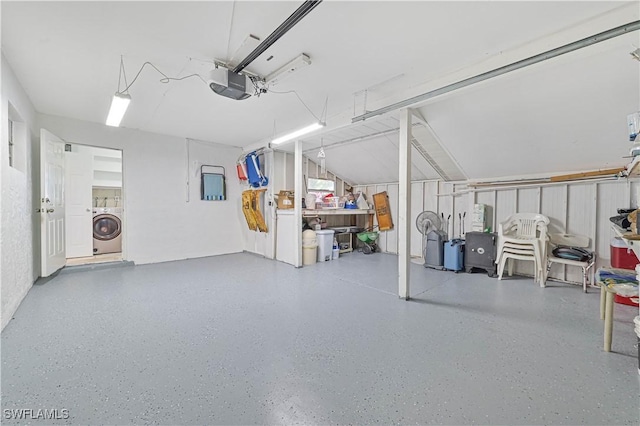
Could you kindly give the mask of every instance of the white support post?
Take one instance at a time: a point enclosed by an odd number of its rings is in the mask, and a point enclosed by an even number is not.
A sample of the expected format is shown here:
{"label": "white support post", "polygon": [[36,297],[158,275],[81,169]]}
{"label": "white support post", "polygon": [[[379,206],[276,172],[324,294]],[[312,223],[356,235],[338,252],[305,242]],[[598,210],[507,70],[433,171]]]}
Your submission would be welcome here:
{"label": "white support post", "polygon": [[412,113],[410,109],[403,109],[400,113],[399,144],[399,192],[398,215],[398,281],[399,297],[406,300],[410,300],[410,234],[411,228],[410,224],[411,204],[411,141],[412,137],[411,132]]}
{"label": "white support post", "polygon": [[294,163],[294,216],[295,228],[294,235],[296,239],[295,248],[296,246],[295,263],[296,268],[302,267],[302,199],[303,177],[302,168],[303,164],[302,159],[302,143],[300,140],[296,140],[295,144]]}

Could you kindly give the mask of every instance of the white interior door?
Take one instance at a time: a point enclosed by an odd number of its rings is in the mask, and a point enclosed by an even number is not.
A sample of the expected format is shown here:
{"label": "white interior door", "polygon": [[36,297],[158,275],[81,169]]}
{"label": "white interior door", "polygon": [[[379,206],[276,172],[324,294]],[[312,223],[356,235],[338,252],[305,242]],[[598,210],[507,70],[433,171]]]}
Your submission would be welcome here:
{"label": "white interior door", "polygon": [[41,129],[40,141],[41,145],[41,205],[40,209],[41,219],[41,277],[49,276],[64,266],[66,261],[65,250],[65,210],[64,187],[65,167],[64,142],[59,138],[46,130]]}
{"label": "white interior door", "polygon": [[92,204],[93,158],[92,148],[74,144],[71,151],[65,152],[65,202],[66,254],[67,258],[84,257],[93,256],[93,250],[92,217],[93,217]]}

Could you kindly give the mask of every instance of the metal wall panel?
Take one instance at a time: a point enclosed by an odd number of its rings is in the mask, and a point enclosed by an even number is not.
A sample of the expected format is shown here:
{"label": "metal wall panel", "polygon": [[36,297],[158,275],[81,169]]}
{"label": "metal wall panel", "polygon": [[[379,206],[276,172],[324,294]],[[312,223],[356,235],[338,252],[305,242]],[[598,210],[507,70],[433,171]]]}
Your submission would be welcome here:
{"label": "metal wall panel", "polygon": [[422,256],[422,233],[413,231],[418,229],[415,224],[418,215],[424,211],[423,202],[424,191],[422,182],[412,182],[410,187],[411,195],[411,205],[410,210],[411,214],[410,219],[411,230],[410,231],[411,248],[410,253],[411,256],[420,257]]}
{"label": "metal wall panel", "polygon": [[[460,215],[462,215],[462,220],[463,224],[462,228],[465,233],[471,231],[472,209],[473,206],[470,202],[471,196],[467,193],[463,193],[453,197],[453,212],[455,215],[458,222],[455,229],[453,230],[453,234],[449,233],[449,238],[456,238],[461,237],[460,220]],[[456,186],[453,187],[455,190]],[[462,237],[464,237],[463,233]]]}
{"label": "metal wall panel", "polygon": [[[284,160],[286,165],[285,174],[285,187],[281,189],[290,190],[294,190],[295,186],[295,167],[294,162],[293,155],[285,152],[285,156]],[[303,189],[305,186],[303,184]]]}
{"label": "metal wall panel", "polygon": [[[487,205],[492,229],[497,230],[497,224],[516,212],[539,212],[548,216],[551,221],[551,232],[567,232],[589,236],[591,240],[591,249],[595,248],[598,258],[598,266],[609,264],[610,254],[610,240],[614,235],[610,225],[609,217],[614,216],[618,207],[637,206],[638,194],[640,190],[640,181],[629,182],[625,180],[606,182],[569,182],[565,184],[518,188],[511,187],[480,191],[465,191],[458,185],[440,181],[412,182],[412,220],[415,224],[416,214],[423,210],[430,210],[445,216],[452,215],[449,233],[457,237],[459,233],[459,223],[458,214],[467,211],[465,230],[470,232],[471,214],[470,209],[474,202]],[[389,194],[394,222],[397,218],[397,184],[380,184],[375,186],[360,187],[369,195],[379,192],[385,191]],[[581,271],[577,268],[565,268],[561,266],[553,266],[550,277],[577,283],[582,283]],[[397,253],[397,235],[395,231],[380,232],[379,245],[382,252]],[[532,276],[534,272],[532,262],[516,262],[515,273]],[[415,247],[421,247],[422,236],[416,228],[411,226],[412,255],[419,255]],[[457,195],[450,195],[454,189],[458,191]]]}
{"label": "metal wall panel", "polygon": [[541,188],[524,188],[518,189],[518,201],[517,212],[524,212],[539,213],[540,205],[540,194]]}
{"label": "metal wall panel", "polygon": [[383,232],[387,234],[387,251],[394,253],[397,253],[398,243],[398,234],[396,226],[397,226],[398,214],[398,201],[399,186],[396,184],[391,184],[387,186],[387,193],[388,193],[391,210],[391,215],[394,226],[393,229],[385,232]]}
{"label": "metal wall panel", "polygon": [[280,190],[285,189],[286,182],[285,179],[286,161],[285,163],[286,157],[285,159],[286,154],[283,152],[273,152],[274,158],[273,176],[268,176],[272,183],[273,192],[278,193]]}
{"label": "metal wall panel", "polygon": [[517,212],[516,206],[517,206],[517,189],[502,189],[496,191],[496,205],[494,206],[495,210],[496,224],[496,230],[499,223],[505,221],[508,217]]}
{"label": "metal wall panel", "polygon": [[423,188],[423,208],[430,211],[439,212],[439,198],[437,195],[439,186],[437,181],[425,181]]}
{"label": "metal wall panel", "polygon": [[[566,232],[570,234],[589,236],[590,242],[590,248],[593,249],[594,245],[595,226],[597,202],[595,195],[595,183],[579,184],[567,185],[567,215]],[[580,268],[576,267],[564,267],[560,268],[562,275],[558,276],[554,274],[553,277],[562,279],[566,281],[579,282],[582,280],[582,272]]]}
{"label": "metal wall panel", "polygon": [[454,200],[452,196],[447,196],[443,194],[451,194],[454,188],[454,184],[440,181],[438,183],[438,194],[441,194],[438,198],[438,210],[436,211],[441,217],[444,216],[446,222],[450,214],[451,217],[448,222],[449,226],[447,232],[449,236],[453,235],[457,236],[458,223],[459,223],[456,213],[454,210]]}

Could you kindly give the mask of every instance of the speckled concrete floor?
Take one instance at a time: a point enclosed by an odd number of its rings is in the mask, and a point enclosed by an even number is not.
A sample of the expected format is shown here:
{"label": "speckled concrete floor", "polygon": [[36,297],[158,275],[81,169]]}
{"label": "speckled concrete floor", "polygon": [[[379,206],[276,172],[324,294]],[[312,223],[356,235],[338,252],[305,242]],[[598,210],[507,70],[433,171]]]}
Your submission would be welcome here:
{"label": "speckled concrete floor", "polygon": [[11,424],[6,409],[68,409],[69,419],[29,421],[33,424],[399,424],[640,424],[638,378],[632,319],[638,309],[616,305],[613,353],[604,353],[597,291],[584,295],[579,287],[554,283],[542,290],[531,279],[517,278],[501,281],[483,275],[432,271],[412,264],[413,302],[400,301],[396,294],[397,257],[391,255],[351,253],[337,260],[300,269],[247,254],[232,255],[151,265],[62,274],[43,285],[35,285],[2,335],[2,395],[3,423]]}

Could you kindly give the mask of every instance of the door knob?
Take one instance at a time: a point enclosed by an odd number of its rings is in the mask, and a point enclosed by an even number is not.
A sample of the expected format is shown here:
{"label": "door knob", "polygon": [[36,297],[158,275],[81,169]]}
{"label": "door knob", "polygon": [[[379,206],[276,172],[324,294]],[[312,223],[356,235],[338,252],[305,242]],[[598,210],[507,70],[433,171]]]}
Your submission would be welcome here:
{"label": "door knob", "polygon": [[36,212],[40,213],[41,211],[42,213],[42,209],[36,209]]}
{"label": "door knob", "polygon": [[54,209],[52,208],[50,209],[46,209],[46,212],[49,213],[53,213],[54,211]]}
{"label": "door knob", "polygon": [[87,212],[91,212],[91,209],[87,208],[86,210]]}

